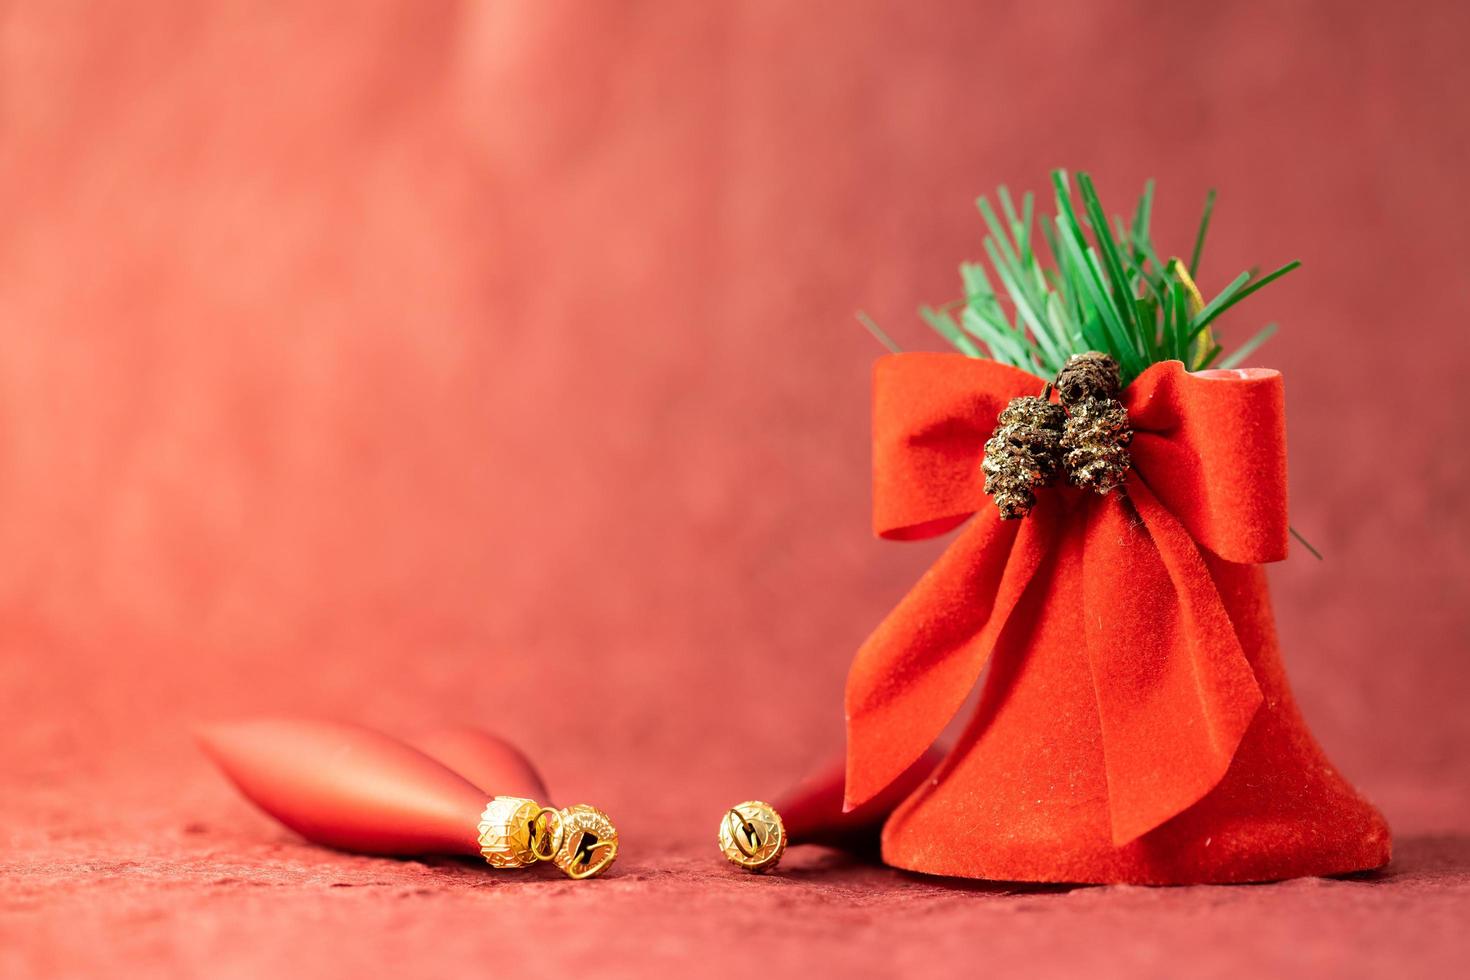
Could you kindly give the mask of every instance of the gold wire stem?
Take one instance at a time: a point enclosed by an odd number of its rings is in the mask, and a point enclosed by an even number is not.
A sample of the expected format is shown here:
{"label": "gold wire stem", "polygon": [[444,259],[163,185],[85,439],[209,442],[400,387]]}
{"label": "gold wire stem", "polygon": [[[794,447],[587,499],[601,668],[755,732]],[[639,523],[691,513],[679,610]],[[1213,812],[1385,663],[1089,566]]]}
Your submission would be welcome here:
{"label": "gold wire stem", "polygon": [[[1167,271],[1172,272],[1186,291],[1189,301],[1191,315],[1197,315],[1206,305],[1204,298],[1183,261],[1178,258],[1171,258],[1166,265]],[[1213,345],[1213,332],[1207,327],[1201,334],[1199,345],[1199,353],[1195,359],[1196,363],[1186,366],[1191,370],[1202,366],[1205,358]]]}

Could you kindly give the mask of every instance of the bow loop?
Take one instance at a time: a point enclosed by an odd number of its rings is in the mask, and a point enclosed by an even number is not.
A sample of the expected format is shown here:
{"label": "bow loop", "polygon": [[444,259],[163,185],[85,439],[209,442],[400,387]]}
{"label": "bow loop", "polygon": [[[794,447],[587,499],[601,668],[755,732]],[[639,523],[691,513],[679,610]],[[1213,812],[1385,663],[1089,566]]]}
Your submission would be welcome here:
{"label": "bow loop", "polygon": [[874,531],[889,540],[912,540],[940,535],[957,527],[986,503],[979,466],[985,442],[995,428],[997,417],[1013,397],[1040,394],[1047,382],[1017,368],[959,354],[941,353],[910,353],[881,357],[874,368],[873,455]]}
{"label": "bow loop", "polygon": [[1135,432],[1130,448],[1136,473],[1197,542],[1225,560],[1240,563],[1265,563],[1284,559],[1287,551],[1286,464],[1283,383],[1279,372],[1263,369],[1217,370],[1188,373],[1178,360],[1152,365],[1125,390],[1122,397]]}

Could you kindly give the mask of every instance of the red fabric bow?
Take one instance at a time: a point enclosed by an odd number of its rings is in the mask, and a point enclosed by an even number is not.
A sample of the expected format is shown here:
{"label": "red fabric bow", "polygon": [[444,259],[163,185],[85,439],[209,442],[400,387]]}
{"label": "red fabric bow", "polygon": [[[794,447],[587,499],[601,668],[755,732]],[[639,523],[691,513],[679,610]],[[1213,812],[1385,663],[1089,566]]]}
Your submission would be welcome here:
{"label": "red fabric bow", "polygon": [[876,364],[874,388],[874,519],[878,535],[908,541],[943,534],[975,518],[859,650],[849,677],[847,806],[857,806],[884,788],[931,744],[966,699],[1036,570],[1063,534],[1083,534],[1082,594],[1048,594],[1042,602],[1079,604],[1098,705],[1114,843],[1121,846],[1160,825],[1204,797],[1223,778],[1262,695],[1200,550],[1240,564],[1284,559],[1287,547],[1283,390],[1280,374],[1266,370],[1187,372],[1177,360],[1150,366],[1121,395],[1135,431],[1125,492],[1099,496],[1047,489],[1027,519],[1003,523],[983,491],[979,463],[998,414],[1013,396],[1040,394],[1046,382],[1022,370],[958,354],[916,353],[884,357]]}

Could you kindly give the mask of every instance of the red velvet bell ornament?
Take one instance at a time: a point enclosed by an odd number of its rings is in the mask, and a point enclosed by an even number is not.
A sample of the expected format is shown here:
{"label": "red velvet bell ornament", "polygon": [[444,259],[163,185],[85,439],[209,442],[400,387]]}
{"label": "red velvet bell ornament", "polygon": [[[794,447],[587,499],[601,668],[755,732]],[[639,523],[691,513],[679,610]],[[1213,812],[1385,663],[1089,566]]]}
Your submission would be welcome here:
{"label": "red velvet bell ornament", "polygon": [[894,811],[883,832],[883,857],[890,865],[926,873],[1016,881],[1163,884],[1260,881],[1378,869],[1390,859],[1390,836],[1384,819],[1333,769],[1298,712],[1283,669],[1261,563],[1284,559],[1287,548],[1283,398],[1280,374],[1263,370],[1187,372],[1179,361],[1154,364],[1120,396],[1132,431],[1131,466],[1121,487],[1101,495],[1063,486],[1042,490],[1029,516],[1005,522],[983,494],[977,465],[1000,412],[1012,398],[1040,393],[1047,382],[1015,368],[955,353],[885,356],[875,370],[875,530],[897,541],[929,537],[969,524],[860,650],[849,675],[847,803],[856,806],[878,794],[923,753],[965,700],[987,663],[991,670],[970,726],[936,773]]}

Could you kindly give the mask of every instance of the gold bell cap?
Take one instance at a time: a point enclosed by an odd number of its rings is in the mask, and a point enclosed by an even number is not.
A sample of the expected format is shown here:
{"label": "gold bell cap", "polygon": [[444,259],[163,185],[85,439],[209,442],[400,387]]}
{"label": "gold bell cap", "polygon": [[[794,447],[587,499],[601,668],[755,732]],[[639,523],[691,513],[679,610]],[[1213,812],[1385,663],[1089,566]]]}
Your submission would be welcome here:
{"label": "gold bell cap", "polygon": [[539,860],[535,852],[536,836],[535,826],[542,807],[536,801],[525,798],[505,796],[496,796],[490,800],[482,813],[477,829],[481,856],[493,867],[503,869],[523,868]]}

